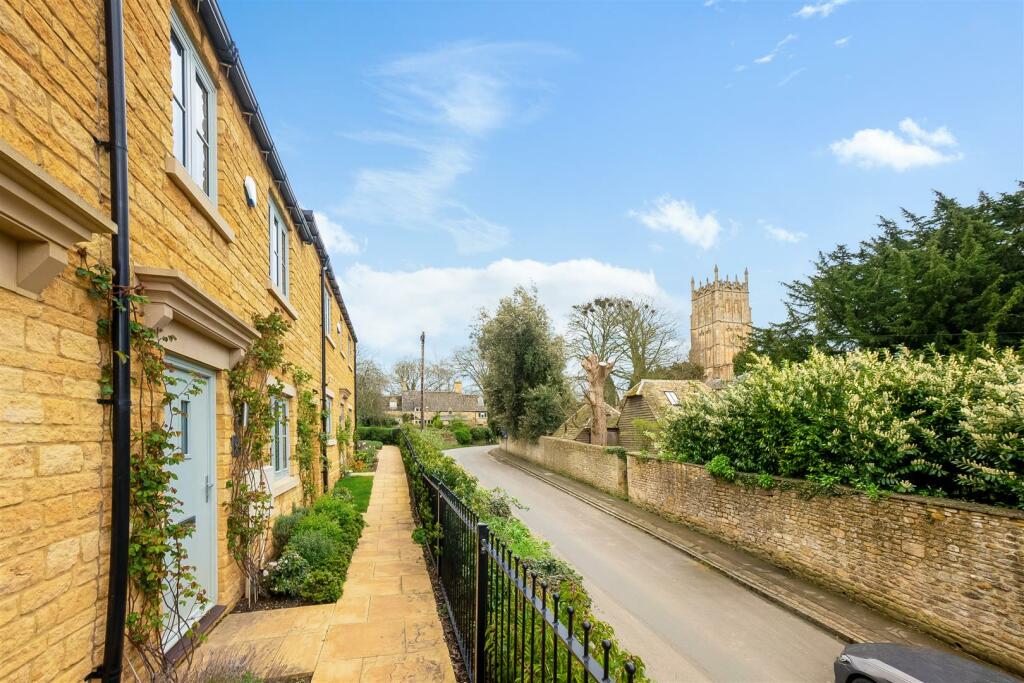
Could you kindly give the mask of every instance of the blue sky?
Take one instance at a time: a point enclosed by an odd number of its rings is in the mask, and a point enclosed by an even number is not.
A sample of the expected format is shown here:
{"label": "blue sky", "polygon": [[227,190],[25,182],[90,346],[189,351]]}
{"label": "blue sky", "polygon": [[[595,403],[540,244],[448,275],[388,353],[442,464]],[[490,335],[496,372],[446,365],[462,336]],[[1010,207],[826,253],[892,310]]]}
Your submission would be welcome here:
{"label": "blue sky", "polygon": [[426,328],[434,358],[465,342],[466,327],[481,306],[491,307],[517,283],[534,283],[558,324],[571,305],[605,293],[650,296],[677,315],[681,339],[688,343],[690,277],[750,270],[755,324],[783,317],[781,282],[804,276],[817,252],[872,236],[879,215],[897,217],[901,207],[927,212],[934,189],[970,202],[980,191],[1010,191],[1024,175],[1024,8],[1020,2],[795,2],[413,3],[249,2],[222,0],[222,7],[301,203],[319,213],[364,352],[386,363],[416,350],[420,328]]}

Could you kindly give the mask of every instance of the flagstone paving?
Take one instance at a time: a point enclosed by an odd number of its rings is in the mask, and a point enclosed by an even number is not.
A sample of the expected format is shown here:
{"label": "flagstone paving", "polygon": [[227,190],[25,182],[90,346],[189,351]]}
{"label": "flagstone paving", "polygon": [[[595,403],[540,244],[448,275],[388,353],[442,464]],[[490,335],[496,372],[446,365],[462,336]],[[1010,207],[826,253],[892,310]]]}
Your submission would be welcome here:
{"label": "flagstone paving", "polygon": [[399,451],[395,446],[384,446],[380,452],[365,527],[352,559],[341,599],[335,604],[228,615],[199,651],[200,658],[249,651],[276,676],[313,673],[313,683],[406,681],[447,683],[456,681],[421,548],[412,541],[413,520],[410,508],[408,487]]}

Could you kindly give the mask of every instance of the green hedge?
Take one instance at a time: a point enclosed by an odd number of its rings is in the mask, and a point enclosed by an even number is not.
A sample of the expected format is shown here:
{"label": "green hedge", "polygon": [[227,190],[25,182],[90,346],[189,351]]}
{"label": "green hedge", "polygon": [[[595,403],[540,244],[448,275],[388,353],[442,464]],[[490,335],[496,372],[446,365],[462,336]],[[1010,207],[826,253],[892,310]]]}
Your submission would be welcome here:
{"label": "green hedge", "polygon": [[871,493],[892,492],[944,497],[1024,509],[1024,364],[1018,352],[1009,349],[997,351],[987,350],[976,358],[904,352],[858,351],[836,356],[814,352],[808,361],[776,365],[759,358],[746,378],[708,396],[693,396],[684,401],[664,429],[663,457],[715,466],[716,471],[727,473],[731,470],[809,479],[825,489],[842,483]]}
{"label": "green hedge", "polygon": [[[598,644],[604,637],[611,641],[610,659],[612,676],[617,680],[626,680],[625,663],[631,660],[636,666],[636,681],[647,681],[642,660],[622,649],[617,642],[612,627],[593,616],[591,599],[584,588],[582,578],[570,565],[552,554],[548,543],[535,537],[526,525],[511,514],[516,502],[500,489],[485,489],[452,458],[443,453],[436,437],[413,426],[402,427],[408,436],[422,464],[431,474],[444,483],[473,510],[481,521],[488,524],[492,536],[500,540],[517,556],[522,559],[527,572],[537,572],[538,582],[548,581],[548,598],[556,591],[561,595],[560,614],[565,618],[564,606],[573,606],[577,627],[585,620],[592,622],[591,641]],[[430,499],[417,477],[412,482],[412,493],[423,528],[413,535],[429,543],[436,532]],[[411,458],[403,439],[398,440],[407,470],[411,465]],[[529,628],[522,623],[508,626],[514,630]],[[518,678],[521,672],[515,671],[509,678]],[[497,636],[488,632],[489,642]],[[536,637],[542,635],[538,623]]]}
{"label": "green hedge", "polygon": [[360,425],[356,429],[356,440],[367,441],[375,441],[390,445],[396,445],[396,441],[397,427],[383,426]]}

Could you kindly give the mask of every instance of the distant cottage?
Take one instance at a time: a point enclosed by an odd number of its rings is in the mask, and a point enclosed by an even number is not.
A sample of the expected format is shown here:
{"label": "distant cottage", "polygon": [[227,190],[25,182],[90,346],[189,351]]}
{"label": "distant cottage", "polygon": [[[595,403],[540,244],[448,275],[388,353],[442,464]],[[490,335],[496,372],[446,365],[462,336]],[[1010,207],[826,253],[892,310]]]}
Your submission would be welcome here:
{"label": "distant cottage", "polygon": [[[424,419],[429,422],[436,416],[446,425],[454,420],[460,420],[471,426],[487,426],[487,411],[482,395],[463,393],[462,381],[455,381],[453,391],[427,391],[423,394],[426,404]],[[421,392],[417,390],[407,390],[399,394],[388,396],[386,413],[391,417],[400,420],[410,420],[418,422],[421,418]]]}

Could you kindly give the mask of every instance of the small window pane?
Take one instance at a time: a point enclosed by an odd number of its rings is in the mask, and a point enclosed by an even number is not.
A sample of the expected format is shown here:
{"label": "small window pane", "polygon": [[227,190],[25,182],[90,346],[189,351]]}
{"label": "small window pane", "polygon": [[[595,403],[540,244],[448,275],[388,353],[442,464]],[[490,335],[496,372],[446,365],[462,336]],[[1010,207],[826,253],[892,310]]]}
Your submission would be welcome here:
{"label": "small window pane", "polygon": [[180,406],[181,430],[181,451],[184,456],[188,456],[189,452],[190,402],[186,400],[182,400]]}
{"label": "small window pane", "polygon": [[198,185],[209,195],[210,190],[209,173],[209,93],[197,74],[193,84],[192,102],[195,124],[194,131],[193,148],[195,156],[191,174]]}
{"label": "small window pane", "polygon": [[172,32],[170,45],[172,88],[173,149],[175,156],[182,164],[186,163],[185,147],[186,143],[185,126],[184,83],[184,71],[185,67],[184,48],[176,36]]}

